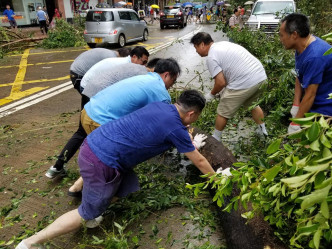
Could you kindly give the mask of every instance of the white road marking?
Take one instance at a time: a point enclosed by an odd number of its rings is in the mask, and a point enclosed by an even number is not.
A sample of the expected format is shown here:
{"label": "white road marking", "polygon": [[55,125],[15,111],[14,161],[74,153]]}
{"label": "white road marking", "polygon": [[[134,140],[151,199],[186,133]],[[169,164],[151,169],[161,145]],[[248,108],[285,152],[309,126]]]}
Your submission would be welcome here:
{"label": "white road marking", "polygon": [[[0,108],[0,118],[7,116],[15,112],[40,102],[44,100],[52,97],[63,92],[73,88],[71,80],[67,82],[57,86],[38,93],[31,96],[15,102],[13,103]],[[175,41],[171,41],[166,43],[149,50],[149,53],[152,54],[156,53],[161,50],[167,47],[172,45]],[[202,29],[202,27],[198,26],[195,30],[177,39],[179,40],[183,40],[187,39],[191,37]]]}

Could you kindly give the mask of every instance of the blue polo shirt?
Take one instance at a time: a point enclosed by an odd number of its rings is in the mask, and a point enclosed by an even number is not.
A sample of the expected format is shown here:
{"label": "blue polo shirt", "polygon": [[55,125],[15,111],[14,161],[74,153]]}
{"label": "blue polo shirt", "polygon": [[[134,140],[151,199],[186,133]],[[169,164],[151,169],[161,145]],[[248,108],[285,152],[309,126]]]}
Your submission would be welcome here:
{"label": "blue polo shirt", "polygon": [[295,65],[297,76],[300,82],[303,89],[305,89],[311,84],[319,84],[314,102],[311,108],[310,112],[314,112],[318,113],[332,116],[332,99],[327,99],[329,94],[332,93],[332,54],[323,56],[326,51],[332,47],[328,43],[317,37],[299,56],[296,52],[295,57]]}
{"label": "blue polo shirt", "polygon": [[3,13],[3,15],[6,15],[8,19],[8,20],[13,21],[14,19],[15,18],[11,16],[16,14],[14,12],[11,8],[10,10],[6,9]]}
{"label": "blue polo shirt", "polygon": [[101,125],[107,123],[108,121],[117,119],[139,109],[152,102],[162,102],[171,103],[171,99],[164,82],[158,73],[148,73],[148,74],[131,77],[118,82],[106,88],[94,95],[84,107],[89,117],[94,121]]}
{"label": "blue polo shirt", "polygon": [[123,172],[129,171],[136,165],[166,151],[172,147],[175,146],[180,153],[184,153],[191,152],[195,150],[185,126],[183,125],[178,112],[175,106],[166,103],[156,102],[148,105],[132,113],[121,118],[107,123],[101,126],[88,135],[87,140],[89,146],[94,154],[105,164],[110,167],[115,168]]}
{"label": "blue polo shirt", "polygon": [[46,13],[42,10],[38,10],[37,13],[37,17],[39,21],[46,21]]}

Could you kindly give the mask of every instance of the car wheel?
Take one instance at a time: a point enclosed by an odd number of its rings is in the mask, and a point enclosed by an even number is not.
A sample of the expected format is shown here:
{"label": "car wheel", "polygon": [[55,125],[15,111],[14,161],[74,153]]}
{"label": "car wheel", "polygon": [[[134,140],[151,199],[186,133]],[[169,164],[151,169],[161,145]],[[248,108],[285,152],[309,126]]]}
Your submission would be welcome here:
{"label": "car wheel", "polygon": [[96,43],[87,43],[87,45],[91,48],[95,48],[96,47]]}
{"label": "car wheel", "polygon": [[124,47],[126,43],[126,41],[125,36],[122,34],[119,36],[118,43],[120,47]]}
{"label": "car wheel", "polygon": [[147,41],[148,39],[148,31],[146,28],[143,33],[143,41]]}
{"label": "car wheel", "polygon": [[165,25],[161,24],[160,23],[160,28],[163,29],[165,28]]}

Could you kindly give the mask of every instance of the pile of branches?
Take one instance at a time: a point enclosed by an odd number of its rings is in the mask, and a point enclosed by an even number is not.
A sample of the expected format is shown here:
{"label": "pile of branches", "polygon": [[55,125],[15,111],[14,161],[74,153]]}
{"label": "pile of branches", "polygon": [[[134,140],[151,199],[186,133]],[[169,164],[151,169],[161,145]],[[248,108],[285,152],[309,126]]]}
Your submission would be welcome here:
{"label": "pile of branches", "polygon": [[33,47],[37,45],[44,38],[38,38],[32,37],[32,34],[27,34],[20,32],[16,32],[12,29],[4,28],[0,27],[0,58],[1,58],[7,53],[11,51],[20,50],[30,47]]}

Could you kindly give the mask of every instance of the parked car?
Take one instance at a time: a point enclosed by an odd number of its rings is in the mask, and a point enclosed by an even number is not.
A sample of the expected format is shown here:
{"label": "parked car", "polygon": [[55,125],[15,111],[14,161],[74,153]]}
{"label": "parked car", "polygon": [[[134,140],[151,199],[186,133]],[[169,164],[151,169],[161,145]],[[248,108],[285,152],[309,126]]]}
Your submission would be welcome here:
{"label": "parked car", "polygon": [[182,27],[180,28],[184,28],[187,24],[187,18],[186,18],[184,9],[180,6],[179,5],[175,6],[174,5],[172,6],[166,6],[164,10],[160,12],[160,28],[163,29],[168,26],[171,25],[176,25]]}
{"label": "parked car", "polygon": [[145,21],[140,19],[136,12],[134,10],[122,8],[96,8],[98,9],[89,10],[86,17],[86,28],[84,32],[84,39],[91,48],[95,47],[97,43],[101,43],[105,42],[115,44],[119,44],[120,47],[124,47],[127,42],[131,42],[140,40],[144,41],[148,40],[148,36],[149,32]]}
{"label": "parked car", "polygon": [[286,15],[295,12],[296,9],[294,0],[258,0],[254,5],[250,16],[246,23],[250,30],[256,30],[260,29],[267,33],[272,33],[278,30],[279,23],[281,18]]}

